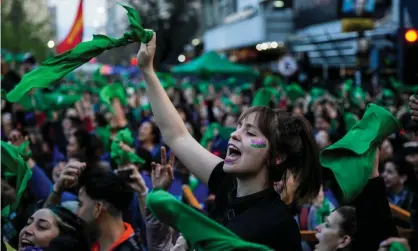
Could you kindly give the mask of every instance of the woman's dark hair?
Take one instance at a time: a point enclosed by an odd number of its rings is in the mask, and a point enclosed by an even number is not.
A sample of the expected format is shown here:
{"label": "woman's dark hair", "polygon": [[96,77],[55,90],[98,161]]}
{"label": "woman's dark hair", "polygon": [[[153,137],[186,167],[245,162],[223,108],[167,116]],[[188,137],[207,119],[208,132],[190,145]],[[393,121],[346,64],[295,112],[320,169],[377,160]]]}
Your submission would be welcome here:
{"label": "woman's dark hair", "polygon": [[415,178],[414,167],[401,156],[395,156],[397,157],[385,159],[381,166],[384,168],[387,163],[393,163],[397,172],[400,176],[407,176],[407,181],[406,179],[405,185],[408,186],[414,185],[416,180]]}
{"label": "woman's dark hair", "polygon": [[[60,231],[59,235],[54,242],[56,242],[62,238],[65,240],[72,240],[71,244],[78,244],[74,245],[84,250],[90,247],[91,243],[88,237],[88,233],[86,231],[86,224],[84,221],[69,210],[61,206],[50,206],[46,208],[51,210],[55,216],[57,220],[57,224]],[[51,241],[50,246],[56,246]]]}
{"label": "woman's dark hair", "polygon": [[131,188],[126,184],[126,180],[124,180],[117,175],[111,170],[104,169],[98,168],[87,168],[83,172],[79,179],[79,183],[80,187],[85,189],[86,194],[94,200],[102,200],[108,202],[111,206],[111,208],[108,208],[109,213],[115,215],[119,214],[128,209],[131,203],[133,196],[133,192]]}
{"label": "woman's dark hair", "polygon": [[93,163],[98,161],[103,150],[103,145],[99,138],[96,135],[88,133],[87,131],[81,129],[79,130],[78,130],[73,134],[76,139],[81,154],[80,159],[81,157],[81,161],[85,161],[89,163]]}
{"label": "woman's dark hair", "polygon": [[[313,136],[312,128],[309,122],[302,116],[294,116],[262,106],[256,106],[248,109],[241,114],[239,121],[241,121],[251,114],[256,114],[257,126],[263,134],[269,141],[270,146],[268,159],[269,171],[269,179],[272,185],[273,181],[286,180],[286,170],[290,170],[292,174],[297,182],[297,187],[295,191],[295,199],[301,204],[309,202],[316,197],[320,190],[321,184],[321,166],[319,160],[319,150],[316,142]],[[275,165],[277,158],[283,160],[279,165]]]}
{"label": "woman's dark hair", "polygon": [[161,143],[161,132],[159,128],[155,122],[150,120],[145,120],[140,124],[145,123],[150,123],[151,127],[151,134],[153,137],[153,144],[155,144],[156,145]]}
{"label": "woman's dark hair", "polygon": [[348,206],[343,206],[341,207],[336,209],[335,211],[339,213],[342,216],[343,220],[340,225],[340,235],[346,235],[350,236],[352,240],[351,245],[353,242],[354,237],[357,233],[357,221],[356,210],[354,207]]}

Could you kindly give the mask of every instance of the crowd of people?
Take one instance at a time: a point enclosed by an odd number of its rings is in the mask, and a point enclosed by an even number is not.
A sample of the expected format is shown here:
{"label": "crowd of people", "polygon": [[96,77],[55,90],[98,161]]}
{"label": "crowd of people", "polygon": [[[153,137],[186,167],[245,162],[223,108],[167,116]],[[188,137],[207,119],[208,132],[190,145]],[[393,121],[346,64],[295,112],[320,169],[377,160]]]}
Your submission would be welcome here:
{"label": "crowd of people", "polygon": [[[2,240],[3,250],[116,250],[276,250],[280,251],[385,250],[413,250],[417,248],[416,224],[418,161],[418,99],[412,88],[401,88],[397,85],[381,87],[376,92],[368,92],[348,79],[331,90],[316,85],[304,89],[296,83],[284,83],[276,76],[263,76],[255,83],[231,82],[197,84],[154,71],[153,59],[156,48],[156,34],[150,41],[142,44],[137,56],[143,82],[116,76],[76,73],[45,89],[32,89],[20,102],[10,102],[2,98],[1,144]],[[19,63],[2,61],[2,87],[7,93],[16,86],[23,75],[33,70],[35,61],[30,58]],[[409,220],[405,221],[392,216],[391,205],[411,213]],[[315,241],[302,240],[300,233],[305,230],[315,231]],[[409,236],[399,235],[403,229],[410,229]]]}

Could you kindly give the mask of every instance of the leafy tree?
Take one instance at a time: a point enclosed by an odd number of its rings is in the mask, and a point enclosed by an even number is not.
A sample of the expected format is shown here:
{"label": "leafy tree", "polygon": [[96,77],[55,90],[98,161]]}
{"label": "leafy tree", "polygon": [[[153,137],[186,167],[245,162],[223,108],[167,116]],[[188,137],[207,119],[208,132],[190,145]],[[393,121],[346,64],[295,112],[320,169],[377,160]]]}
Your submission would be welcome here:
{"label": "leafy tree", "polygon": [[199,0],[129,0],[129,4],[135,7],[140,14],[145,28],[151,28],[157,32],[157,49],[155,57],[155,68],[161,70],[165,70],[165,65],[172,65],[178,63],[177,59],[179,54],[182,54],[184,50],[184,46],[192,40],[201,27],[201,5]]}
{"label": "leafy tree", "polygon": [[1,47],[14,53],[23,52],[30,52],[39,60],[43,60],[50,54],[50,50],[47,46],[47,42],[52,37],[52,33],[49,21],[47,16],[41,20],[38,14],[44,6],[45,1],[39,0],[3,0],[1,4]]}

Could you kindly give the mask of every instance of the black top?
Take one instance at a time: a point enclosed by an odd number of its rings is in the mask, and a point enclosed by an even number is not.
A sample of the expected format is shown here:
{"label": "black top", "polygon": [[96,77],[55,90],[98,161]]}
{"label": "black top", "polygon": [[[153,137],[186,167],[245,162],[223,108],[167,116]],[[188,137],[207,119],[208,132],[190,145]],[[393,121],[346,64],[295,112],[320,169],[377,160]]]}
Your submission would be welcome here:
{"label": "black top", "polygon": [[210,217],[225,226],[244,240],[265,245],[280,251],[301,251],[301,238],[298,225],[296,221],[287,207],[273,188],[270,188],[247,196],[236,198],[236,180],[233,176],[226,174],[223,170],[223,161],[214,168],[209,180],[209,189],[214,193],[215,198],[214,208],[208,213]]}
{"label": "black top", "polygon": [[380,177],[370,179],[360,195],[354,202],[354,206],[356,207],[357,225],[358,232],[354,239],[354,244],[352,250],[378,250],[380,243],[390,237],[397,237],[398,235],[396,225],[392,217],[391,211],[386,194],[386,190],[383,179]]}

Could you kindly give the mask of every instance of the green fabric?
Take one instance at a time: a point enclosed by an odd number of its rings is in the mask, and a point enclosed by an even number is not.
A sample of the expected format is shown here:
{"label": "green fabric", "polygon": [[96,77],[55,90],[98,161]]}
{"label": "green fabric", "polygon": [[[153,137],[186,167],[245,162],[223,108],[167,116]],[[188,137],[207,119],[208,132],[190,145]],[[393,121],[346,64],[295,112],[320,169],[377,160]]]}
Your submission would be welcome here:
{"label": "green fabric", "polygon": [[104,151],[107,152],[109,151],[111,135],[110,126],[105,126],[103,127],[98,127],[95,129],[95,133],[101,141],[103,145]]}
{"label": "green fabric", "polygon": [[148,207],[155,217],[164,223],[169,225],[181,233],[188,243],[190,243],[189,248],[192,250],[221,251],[244,250],[272,250],[272,249],[263,245],[244,241],[228,229],[194,209],[186,205],[167,192],[160,190],[153,190],[147,197],[146,201]]}
{"label": "green fabric", "polygon": [[218,123],[213,123],[209,124],[204,133],[201,139],[200,143],[203,147],[207,147],[208,144],[214,137],[219,136],[224,139],[229,139],[231,134],[235,131],[235,128],[227,127],[225,127]]}
{"label": "green fabric", "polygon": [[19,205],[21,199],[26,189],[28,181],[29,181],[32,175],[32,171],[24,159],[29,157],[25,151],[28,142],[18,147],[8,143],[1,141],[1,172],[2,176],[7,180],[11,177],[16,177],[16,197],[14,202],[10,205],[3,205],[2,212],[2,218],[7,219],[11,212],[16,212]]}
{"label": "green fabric", "polygon": [[325,196],[322,204],[321,207],[317,209],[316,214],[316,222],[318,226],[324,222],[324,218],[330,215],[331,213],[330,203],[328,199]]}
{"label": "green fabric", "polygon": [[361,87],[357,86],[358,87],[355,87],[351,94],[350,99],[351,104],[355,105],[355,106],[359,107],[362,102],[365,102],[367,95],[367,94]]}
{"label": "green fabric", "polygon": [[100,90],[100,100],[106,104],[111,105],[111,103],[112,99],[116,98],[120,101],[122,105],[127,105],[128,102],[126,93],[125,89],[122,84],[123,83],[113,83],[109,85],[107,85]]}
{"label": "green fabric", "polygon": [[263,85],[266,87],[270,86],[273,87],[275,86],[277,81],[276,80],[274,76],[268,75],[270,76],[267,76],[264,78]]}
{"label": "green fabric", "polygon": [[310,90],[310,95],[312,100],[316,100],[321,97],[325,95],[326,94],[326,90],[322,88],[314,87]]}
{"label": "green fabric", "polygon": [[299,97],[300,98],[304,97],[305,93],[301,86],[298,84],[294,82],[293,82],[285,88],[287,95],[292,102],[296,101]]}
{"label": "green fabric", "polygon": [[347,131],[351,129],[357,122],[358,120],[354,114],[350,112],[345,112],[344,115],[344,119],[346,126]]}
{"label": "green fabric", "polygon": [[82,96],[80,95],[66,95],[58,93],[49,93],[43,95],[44,100],[42,101],[46,104],[48,104],[48,108],[45,109],[47,110],[58,110],[67,108],[73,105],[80,100]]}
{"label": "green fabric", "polygon": [[255,77],[259,75],[258,71],[257,71],[250,67],[243,65],[235,64],[231,62],[227,59],[222,57],[215,52],[208,52],[197,58],[187,63],[172,67],[172,72],[176,74],[183,74],[200,75],[204,77],[209,77],[215,74],[240,75],[246,75]]}
{"label": "green fabric", "polygon": [[115,138],[114,139],[111,144],[111,158],[120,166],[125,165],[130,163],[133,164],[144,164],[145,162],[144,160],[133,152],[129,152],[125,151],[121,148],[119,144],[122,143],[126,144],[130,147],[134,147],[134,139],[131,132],[128,128],[119,131]]}
{"label": "green fabric", "polygon": [[80,43],[73,49],[48,59],[41,64],[38,68],[24,75],[19,84],[14,87],[7,95],[7,99],[11,102],[17,102],[29,91],[33,88],[45,88],[59,81],[66,75],[90,60],[90,59],[99,55],[103,52],[110,49],[127,45],[136,41],[141,41],[142,43],[146,43],[150,41],[153,35],[153,31],[145,31],[141,26],[141,20],[135,10],[129,7],[121,5],[127,10],[128,19],[132,30],[127,32],[120,38],[116,39],[101,35],[94,35],[93,40]]}
{"label": "green fabric", "polygon": [[105,76],[102,75],[100,71],[100,68],[98,68],[93,74],[92,79],[96,85],[97,86],[101,88],[102,87],[106,86],[108,83],[108,82]]}
{"label": "green fabric", "polygon": [[251,105],[254,106],[269,106],[270,102],[275,100],[274,99],[278,91],[271,87],[262,87],[255,92],[253,100]]}
{"label": "green fabric", "polygon": [[189,186],[192,192],[193,191],[197,188],[198,184],[199,186],[199,181],[195,176],[191,174],[190,176],[189,174]]}
{"label": "green fabric", "polygon": [[237,87],[236,87],[234,92],[238,94],[243,93],[241,92],[247,90],[251,90],[251,89],[253,85],[252,84],[247,82],[248,83],[245,83]]}
{"label": "green fabric", "polygon": [[320,155],[320,159],[322,166],[331,170],[335,178],[337,191],[337,198],[344,203],[348,203],[357,197],[367,183],[373,169],[373,163],[377,147],[386,137],[402,129],[400,123],[387,109],[374,104],[369,104],[362,119],[356,123],[344,137],[339,141],[323,150]]}
{"label": "green fabric", "polygon": [[407,250],[404,245],[398,242],[393,242],[390,246],[388,250],[389,251],[407,251]]}

